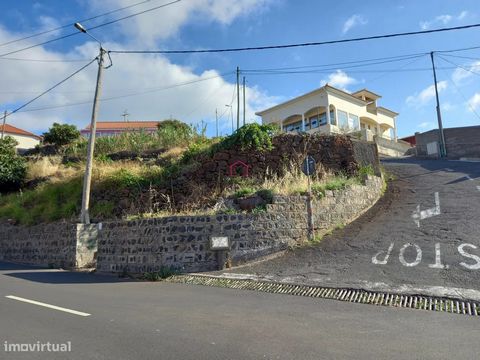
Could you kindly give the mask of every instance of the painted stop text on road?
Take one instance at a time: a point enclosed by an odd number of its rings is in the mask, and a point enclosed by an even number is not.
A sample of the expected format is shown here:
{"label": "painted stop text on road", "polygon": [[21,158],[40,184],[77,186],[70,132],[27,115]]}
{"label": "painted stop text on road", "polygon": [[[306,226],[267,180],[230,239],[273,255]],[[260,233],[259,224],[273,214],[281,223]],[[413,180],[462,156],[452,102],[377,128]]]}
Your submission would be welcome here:
{"label": "painted stop text on road", "polygon": [[[371,259],[372,263],[376,265],[386,265],[390,262],[398,260],[404,267],[414,267],[422,263],[422,258],[425,251],[432,251],[435,256],[435,261],[428,264],[428,268],[435,269],[447,269],[451,266],[459,266],[469,270],[480,270],[480,257],[474,253],[480,254],[480,250],[476,245],[468,243],[461,243],[456,249],[461,259],[455,264],[444,264],[442,257],[441,243],[436,243],[433,249],[431,245],[422,249],[418,244],[412,243],[407,243],[395,249],[395,243],[391,242],[388,248],[377,252]],[[407,256],[407,252],[410,254]]]}

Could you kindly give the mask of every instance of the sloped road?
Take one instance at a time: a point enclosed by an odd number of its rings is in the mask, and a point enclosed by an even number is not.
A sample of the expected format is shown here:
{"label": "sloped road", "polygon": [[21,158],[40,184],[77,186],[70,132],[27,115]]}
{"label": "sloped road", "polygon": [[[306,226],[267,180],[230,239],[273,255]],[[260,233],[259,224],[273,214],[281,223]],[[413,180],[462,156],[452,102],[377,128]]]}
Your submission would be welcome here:
{"label": "sloped road", "polygon": [[395,175],[384,198],[354,223],[324,238],[320,244],[294,250],[279,258],[236,269],[224,274],[238,273],[269,280],[341,287],[351,287],[387,291],[399,291],[437,295],[460,296],[480,300],[480,163],[468,162],[406,159],[393,159],[384,161],[385,168]]}

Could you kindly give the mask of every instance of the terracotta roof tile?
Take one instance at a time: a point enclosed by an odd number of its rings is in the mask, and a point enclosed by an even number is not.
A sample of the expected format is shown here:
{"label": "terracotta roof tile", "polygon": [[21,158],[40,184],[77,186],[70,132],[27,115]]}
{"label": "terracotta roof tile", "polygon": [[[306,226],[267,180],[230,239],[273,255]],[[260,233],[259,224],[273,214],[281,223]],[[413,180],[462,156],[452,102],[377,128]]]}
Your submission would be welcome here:
{"label": "terracotta roof tile", "polygon": [[[97,122],[97,130],[113,130],[136,129],[143,129],[156,128],[159,122],[160,121],[126,121],[128,122],[120,121],[104,121],[100,122]],[[90,129],[90,125],[88,125],[83,131]]]}
{"label": "terracotta roof tile", "polygon": [[[40,140],[42,138],[41,137],[25,130],[18,128],[8,124],[5,124],[5,134],[21,135],[26,136],[33,137]],[[0,133],[2,130],[3,126],[4,125],[0,124]]]}

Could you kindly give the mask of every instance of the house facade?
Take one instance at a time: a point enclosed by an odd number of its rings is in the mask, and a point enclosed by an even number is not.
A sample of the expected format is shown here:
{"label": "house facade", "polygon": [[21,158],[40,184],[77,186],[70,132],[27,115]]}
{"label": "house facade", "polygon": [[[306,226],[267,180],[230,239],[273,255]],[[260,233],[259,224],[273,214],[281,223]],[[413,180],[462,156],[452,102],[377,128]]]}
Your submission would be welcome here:
{"label": "house facade", "polygon": [[[100,121],[96,123],[96,137],[107,136],[113,136],[128,132],[138,132],[142,131],[148,133],[153,133],[157,131],[158,127],[159,121]],[[89,124],[88,126],[80,131],[82,135],[88,138],[91,132]]]}
{"label": "house facade", "polygon": [[[18,143],[16,147],[18,152],[19,151],[31,149],[40,144],[42,138],[39,136],[27,131],[13,126],[8,124],[4,125],[0,124],[0,134],[3,134],[3,136],[9,136],[15,139]],[[5,126],[5,128],[2,127]]]}
{"label": "house facade", "polygon": [[320,88],[267,109],[256,113],[256,115],[261,116],[263,124],[278,124],[282,131],[302,131],[310,133],[322,133],[326,134],[343,133],[360,133],[362,138],[369,141],[373,141],[375,136],[397,142],[396,125],[396,117],[398,113],[377,105],[377,100],[382,97],[366,89],[351,93],[338,89],[327,84]]}

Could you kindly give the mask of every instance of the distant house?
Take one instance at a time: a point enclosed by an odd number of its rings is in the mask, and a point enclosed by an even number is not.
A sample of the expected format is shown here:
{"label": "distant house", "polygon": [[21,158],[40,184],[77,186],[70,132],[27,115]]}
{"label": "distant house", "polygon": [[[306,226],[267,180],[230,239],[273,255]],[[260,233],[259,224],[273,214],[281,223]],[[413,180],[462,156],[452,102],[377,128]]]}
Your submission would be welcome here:
{"label": "distant house", "polygon": [[[101,121],[96,124],[96,137],[107,136],[113,136],[128,132],[138,132],[142,131],[148,133],[152,133],[157,131],[157,126],[160,121]],[[81,130],[82,135],[88,138],[91,132],[89,124],[85,129]]]}
{"label": "distant house", "polygon": [[415,135],[411,135],[411,136],[404,137],[399,140],[402,140],[409,143],[413,146],[417,145],[416,144],[416,139]]}
{"label": "distant house", "polygon": [[6,136],[10,136],[16,140],[18,144],[16,147],[18,151],[30,149],[35,147],[35,146],[40,144],[42,138],[32,133],[22,129],[13,126],[5,123],[5,129],[3,129],[3,125],[0,123],[0,134],[2,133]]}

